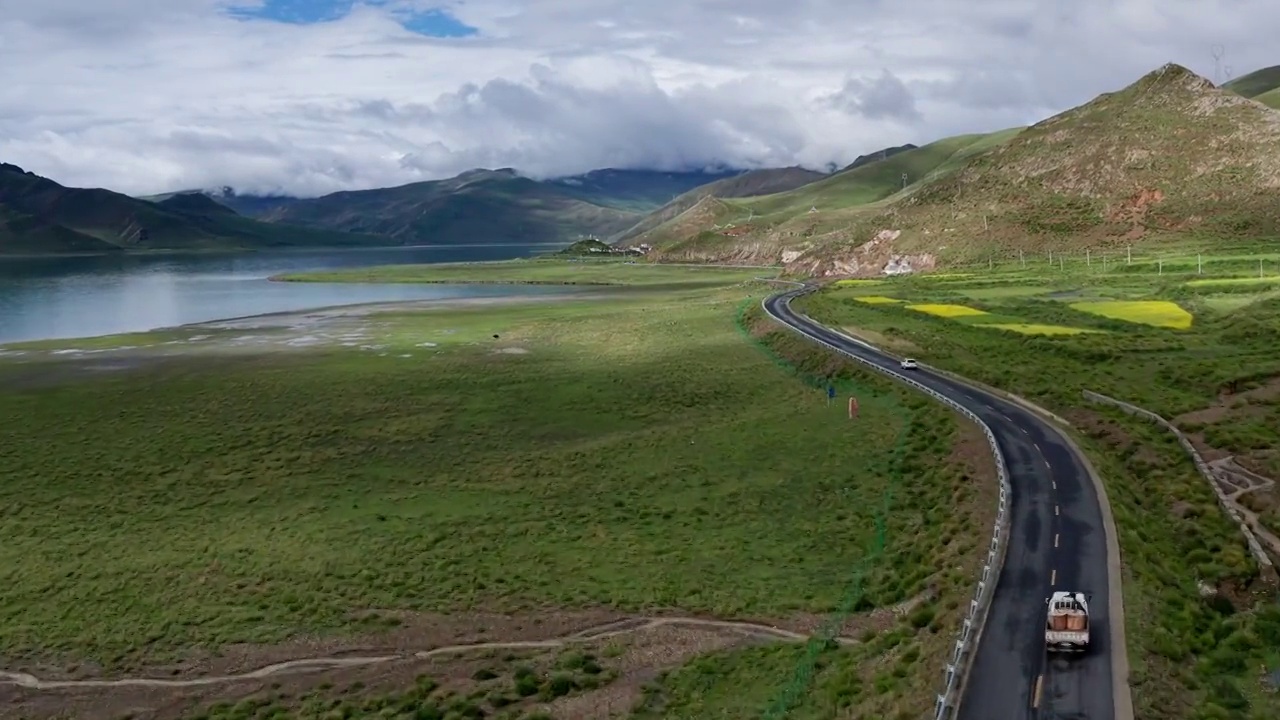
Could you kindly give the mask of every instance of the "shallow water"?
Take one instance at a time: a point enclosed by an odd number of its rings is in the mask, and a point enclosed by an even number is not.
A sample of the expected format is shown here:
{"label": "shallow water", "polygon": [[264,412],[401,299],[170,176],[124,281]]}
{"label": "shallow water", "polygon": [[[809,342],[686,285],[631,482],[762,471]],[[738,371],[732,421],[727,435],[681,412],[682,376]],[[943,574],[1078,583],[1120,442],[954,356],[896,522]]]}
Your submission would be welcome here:
{"label": "shallow water", "polygon": [[552,249],[544,246],[489,246],[472,246],[289,251],[230,254],[184,254],[37,258],[0,258],[0,343],[136,332],[210,320],[345,304],[404,300],[494,297],[557,291],[553,288],[451,285],[287,283],[269,282],[267,278],[278,273],[391,264],[495,260],[528,256]]}

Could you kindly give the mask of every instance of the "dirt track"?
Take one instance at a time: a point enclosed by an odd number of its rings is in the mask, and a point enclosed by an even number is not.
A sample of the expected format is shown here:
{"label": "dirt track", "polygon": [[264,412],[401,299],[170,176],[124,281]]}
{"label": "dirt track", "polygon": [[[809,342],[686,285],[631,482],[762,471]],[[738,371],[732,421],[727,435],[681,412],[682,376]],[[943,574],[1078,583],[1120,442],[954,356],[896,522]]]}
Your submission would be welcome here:
{"label": "dirt track", "polygon": [[[685,617],[625,619],[591,627],[565,636],[543,640],[500,642],[485,642],[438,647],[406,654],[341,657],[330,656],[298,659],[268,665],[246,673],[185,679],[129,678],[106,680],[43,680],[30,674],[0,671],[0,684],[39,690],[50,690],[74,688],[133,687],[176,688],[205,686],[239,681],[260,680],[271,677],[331,669],[365,666],[412,658],[424,659],[442,655],[491,650],[518,649],[551,649],[579,643],[593,642],[665,626],[712,629],[734,632],[750,638],[790,642],[805,642],[811,638],[807,635],[763,624]],[[846,646],[858,642],[853,638],[839,637],[835,641]]]}

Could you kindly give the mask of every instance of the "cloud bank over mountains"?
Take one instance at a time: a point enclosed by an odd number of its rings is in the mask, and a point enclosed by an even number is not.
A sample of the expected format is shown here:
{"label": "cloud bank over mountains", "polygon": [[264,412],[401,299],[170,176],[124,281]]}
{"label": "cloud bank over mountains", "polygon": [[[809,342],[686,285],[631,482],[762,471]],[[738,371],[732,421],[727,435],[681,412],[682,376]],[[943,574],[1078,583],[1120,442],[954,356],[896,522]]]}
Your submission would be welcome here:
{"label": "cloud bank over mountains", "polygon": [[688,169],[710,166],[839,166],[880,147],[1029,123],[1126,84],[1168,60],[1215,77],[1214,44],[1235,76],[1278,61],[1271,35],[1280,22],[1280,4],[1258,0],[893,0],[648,0],[367,0],[0,0],[0,158],[70,185],[104,186],[135,194],[229,185],[242,192],[312,195],[447,177],[474,167],[515,167],[534,176],[559,176],[601,167]]}

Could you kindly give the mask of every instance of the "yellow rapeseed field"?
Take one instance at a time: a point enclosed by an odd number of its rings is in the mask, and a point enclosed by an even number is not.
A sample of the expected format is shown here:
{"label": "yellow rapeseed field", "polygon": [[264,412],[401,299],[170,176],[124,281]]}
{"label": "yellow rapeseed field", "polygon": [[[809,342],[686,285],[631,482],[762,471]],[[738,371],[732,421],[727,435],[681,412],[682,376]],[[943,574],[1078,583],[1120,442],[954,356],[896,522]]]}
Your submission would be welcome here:
{"label": "yellow rapeseed field", "polygon": [[988,312],[962,305],[952,304],[913,304],[905,306],[909,309],[941,317],[949,318],[988,315]]}
{"label": "yellow rapeseed field", "polygon": [[1073,335],[1097,331],[1065,326],[1031,323],[992,323],[990,324],[979,324],[978,327],[995,328],[1030,335]]}
{"label": "yellow rapeseed field", "polygon": [[869,304],[891,304],[904,302],[902,300],[890,297],[869,295],[870,296],[861,296],[853,298],[858,301]]}
{"label": "yellow rapeseed field", "polygon": [[1174,302],[1166,301],[1091,301],[1072,303],[1070,307],[1080,311],[1114,319],[1159,327],[1175,329],[1189,329],[1193,321],[1193,315]]}

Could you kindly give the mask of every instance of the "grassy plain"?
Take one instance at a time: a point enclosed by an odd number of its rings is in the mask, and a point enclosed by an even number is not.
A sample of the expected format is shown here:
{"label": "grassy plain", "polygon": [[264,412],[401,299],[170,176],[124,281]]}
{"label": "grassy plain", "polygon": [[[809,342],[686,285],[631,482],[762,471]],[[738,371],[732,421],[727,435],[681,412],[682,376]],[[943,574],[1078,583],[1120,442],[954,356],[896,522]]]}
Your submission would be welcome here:
{"label": "grassy plain", "polygon": [[576,260],[548,259],[522,259],[513,261],[383,266],[332,271],[280,275],[273,279],[284,281],[315,282],[438,283],[474,283],[633,286],[657,287],[669,285],[714,287],[774,274],[766,268],[740,268],[665,266],[641,262],[630,263],[615,259],[584,259]]}
{"label": "grassy plain", "polygon": [[[181,357],[140,369],[74,376],[74,359],[0,359],[0,420],[7,428],[0,507],[7,539],[0,547],[0,653],[9,666],[44,667],[90,661],[112,674],[176,661],[197,650],[391,630],[415,613],[524,612],[606,607],[634,613],[671,612],[753,619],[815,630],[816,646],[791,648],[793,662],[771,687],[780,694],[805,664],[840,668],[867,688],[837,693],[846,706],[926,710],[976,574],[978,555],[994,514],[994,481],[979,438],[966,435],[949,412],[886,382],[869,377],[761,318],[758,303],[771,287],[737,281],[760,272],[600,265],[597,275],[649,285],[619,296],[526,305],[383,312],[369,318],[373,351],[335,345],[300,352]],[[705,661],[720,667],[715,692],[741,706],[734,687],[765,689],[731,651]],[[827,633],[862,632],[910,672],[884,677],[867,646],[827,647]],[[828,378],[861,400],[856,422],[822,392]],[[678,672],[654,688],[675,707],[693,702]],[[45,363],[57,381],[32,383]],[[906,602],[901,620],[886,608]],[[698,706],[715,715],[712,698]]]}
{"label": "grassy plain", "polygon": [[[951,276],[890,279],[870,287],[834,287],[800,302],[811,315],[904,354],[1032,399],[1066,417],[1083,436],[1107,483],[1120,534],[1134,689],[1140,716],[1179,718],[1232,717],[1267,719],[1280,713],[1280,699],[1263,685],[1258,668],[1277,661],[1273,649],[1280,640],[1280,610],[1273,591],[1266,590],[1237,530],[1218,508],[1207,482],[1199,476],[1170,433],[1144,421],[1084,402],[1080,391],[1089,389],[1136,404],[1179,422],[1203,446],[1234,455],[1260,472],[1280,477],[1275,451],[1280,442],[1280,422],[1274,422],[1280,397],[1280,361],[1273,350],[1280,341],[1280,298],[1255,284],[1193,285],[1193,274],[1121,272],[1093,274],[1012,270]],[[1102,307],[1170,311],[1167,305],[1117,305],[1126,302],[1178,303],[1195,321],[1178,329],[1107,317],[1072,305],[1084,301],[1109,304]],[[907,310],[911,305],[858,302],[859,295],[872,293],[916,304],[965,305],[988,314],[943,317]],[[1062,328],[1061,332],[1026,335],[991,326],[993,316],[1008,324]],[[1217,597],[1201,598],[1200,583],[1219,590]],[[1275,505],[1264,493],[1255,502]]]}

